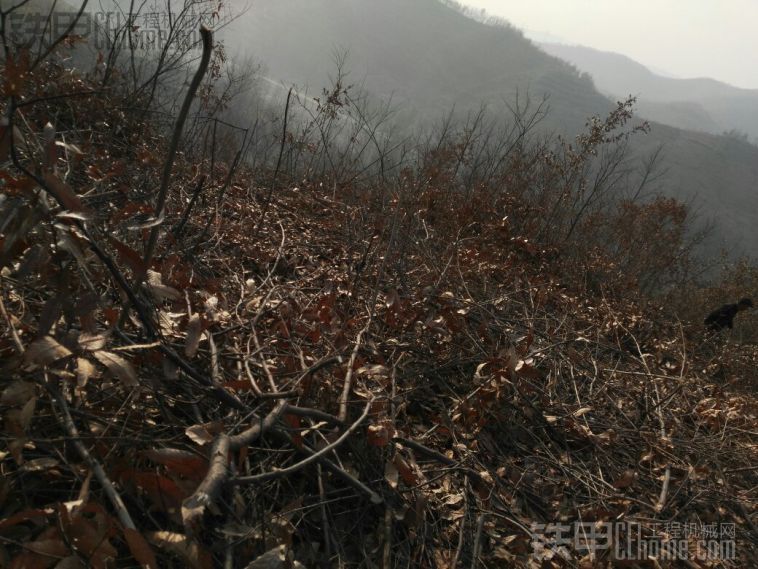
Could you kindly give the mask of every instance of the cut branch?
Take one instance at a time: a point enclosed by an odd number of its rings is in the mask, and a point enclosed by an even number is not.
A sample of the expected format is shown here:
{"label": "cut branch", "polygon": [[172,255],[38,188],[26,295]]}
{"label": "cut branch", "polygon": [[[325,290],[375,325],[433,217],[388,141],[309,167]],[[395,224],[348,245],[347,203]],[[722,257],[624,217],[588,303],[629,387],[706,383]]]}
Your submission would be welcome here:
{"label": "cut branch", "polygon": [[214,509],[216,500],[228,476],[228,470],[227,466],[229,458],[230,439],[226,434],[221,434],[216,438],[211,449],[209,470],[206,476],[193,494],[182,503],[182,520],[188,532],[197,530],[200,526],[205,513],[207,509]]}
{"label": "cut branch", "polygon": [[368,330],[371,324],[371,317],[365,327],[358,333],[356,340],[355,345],[348,363],[347,370],[344,382],[343,389],[340,399],[340,404],[338,417],[340,421],[345,422],[347,418],[347,410],[349,399],[349,395],[352,388],[353,370],[356,358],[361,346],[363,336]]}
{"label": "cut branch", "polygon": [[373,399],[366,404],[362,414],[357,421],[352,424],[337,440],[316,452],[307,458],[295,464],[285,468],[275,470],[257,475],[242,477],[238,477],[234,482],[238,484],[245,483],[257,483],[289,475],[317,461],[340,446],[360,425],[367,418]]}

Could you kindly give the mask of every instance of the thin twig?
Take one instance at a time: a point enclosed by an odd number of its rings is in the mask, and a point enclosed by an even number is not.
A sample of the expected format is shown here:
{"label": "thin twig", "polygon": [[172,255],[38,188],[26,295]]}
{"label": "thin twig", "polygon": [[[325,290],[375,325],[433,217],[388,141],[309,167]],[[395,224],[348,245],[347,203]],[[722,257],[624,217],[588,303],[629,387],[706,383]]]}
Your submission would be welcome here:
{"label": "thin twig", "polygon": [[230,447],[232,451],[238,450],[250,444],[259,438],[260,436],[273,427],[276,422],[286,409],[287,405],[286,401],[280,401],[269,414],[265,417],[259,423],[236,435],[230,436]]}
{"label": "thin twig", "polygon": [[[379,504],[383,503],[383,498],[365,484],[336,464],[324,456],[318,456],[318,462],[324,467],[360,492],[367,495],[373,504]],[[296,447],[298,451],[309,456],[314,456],[317,452],[304,443]],[[276,435],[294,445],[292,438],[289,434],[283,431],[274,429],[271,434]]]}
{"label": "thin twig", "polygon": [[391,569],[392,534],[393,516],[391,507],[386,507],[383,523],[384,529],[384,541],[382,565],[382,569]]}
{"label": "thin twig", "polygon": [[205,175],[201,176],[190,200],[185,210],[179,223],[175,227],[173,231],[175,237],[178,241],[198,198],[202,191],[205,179]]}
{"label": "thin twig", "polygon": [[1,283],[0,286],[0,312],[6,322],[11,333],[14,344],[19,354],[23,354],[25,350],[24,346],[6,310],[3,300],[3,291]]}
{"label": "thin twig", "polygon": [[80,456],[87,464],[96,477],[115,510],[120,521],[125,528],[136,530],[136,527],[122,499],[100,464],[89,452],[79,436],[79,432],[72,418],[66,401],[52,385],[47,384],[46,387],[63,415],[63,425],[73,444]]}
{"label": "thin twig", "polygon": [[235,484],[250,483],[257,483],[289,475],[315,462],[341,445],[361,424],[367,417],[369,413],[373,399],[366,403],[366,405],[362,414],[337,440],[321,449],[302,461],[282,469],[276,469],[272,471],[257,475],[241,477],[235,479]]}
{"label": "thin twig", "polygon": [[84,0],[78,12],[67,28],[44,52],[40,52],[29,69],[32,70],[51,53],[63,41],[69,36],[76,26],[85,10],[89,0]]}
{"label": "thin twig", "polygon": [[[288,405],[285,411],[288,414],[295,415],[301,417],[306,417],[331,424],[340,426],[345,424],[345,422],[330,414],[317,409],[305,408],[289,405]],[[277,394],[277,396],[281,396],[281,394]]]}
{"label": "thin twig", "polygon": [[277,182],[286,141],[288,119],[291,97],[294,89],[290,88],[287,96],[283,121],[282,137],[281,138],[279,153],[272,181],[267,194],[263,209],[255,229],[252,237],[256,238],[259,231],[262,227],[269,209],[273,196],[274,186]]}
{"label": "thin twig", "polygon": [[477,524],[477,529],[475,537],[472,556],[471,569],[476,569],[478,562],[478,558],[480,553],[481,545],[481,539],[483,531],[485,520],[485,514],[481,512],[478,517]]}
{"label": "thin twig", "polygon": [[[158,195],[155,206],[154,217],[160,220],[165,204],[174,160],[178,147],[184,124],[197,91],[208,67],[213,47],[213,34],[207,27],[201,26],[200,32],[203,45],[203,50],[200,64],[195,74],[187,92],[175,126],[163,170]],[[161,225],[156,225],[151,230],[144,256],[144,264],[147,268],[151,262],[159,231]]]}
{"label": "thin twig", "polygon": [[465,484],[463,491],[463,514],[459,521],[460,525],[459,530],[458,541],[451,567],[458,567],[464,545],[464,541],[466,526],[466,519],[469,513],[469,494],[470,488],[469,484]]}
{"label": "thin twig", "polygon": [[[260,353],[260,359],[261,365],[268,380],[270,388],[273,393],[277,393],[278,391],[273,375],[267,363],[265,354]],[[257,336],[254,325],[251,329],[251,331],[255,346],[258,353],[262,352],[262,348]]]}
{"label": "thin twig", "polygon": [[230,447],[230,438],[225,434],[220,434],[214,441],[210,454],[210,464],[208,473],[192,495],[182,502],[182,520],[188,532],[197,532],[206,510],[214,507],[224,483],[228,476],[228,458]]}
{"label": "thin twig", "polygon": [[370,317],[366,325],[358,334],[356,340],[355,345],[348,363],[342,393],[339,402],[339,412],[338,417],[340,421],[345,422],[347,419],[347,410],[350,392],[352,388],[353,369],[356,358],[362,343],[362,337],[368,330],[371,324],[371,319]]}
{"label": "thin twig", "polygon": [[325,551],[327,559],[331,558],[331,549],[330,526],[326,508],[326,496],[324,484],[322,468],[321,464],[317,464],[317,478],[319,494],[319,500],[323,534]]}

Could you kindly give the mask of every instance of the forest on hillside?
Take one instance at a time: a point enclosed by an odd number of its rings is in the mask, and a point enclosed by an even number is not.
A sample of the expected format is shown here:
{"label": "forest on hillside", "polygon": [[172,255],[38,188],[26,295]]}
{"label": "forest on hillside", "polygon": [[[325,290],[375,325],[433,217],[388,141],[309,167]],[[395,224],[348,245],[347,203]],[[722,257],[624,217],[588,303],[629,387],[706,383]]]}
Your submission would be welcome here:
{"label": "forest on hillside", "polygon": [[[749,260],[724,260],[717,277],[705,281],[699,247],[704,236],[689,205],[660,190],[655,160],[633,161],[629,149],[651,126],[635,118],[633,97],[587,119],[576,137],[544,131],[550,111],[542,100],[525,97],[516,105],[441,113],[410,133],[387,129],[397,110],[351,82],[339,62],[318,93],[288,87],[279,99],[261,97],[257,69],[229,56],[219,32],[234,16],[220,0],[184,0],[160,25],[165,34],[149,40],[130,19],[81,33],[84,2],[60,25],[54,3],[3,0],[0,10],[2,61],[0,155],[0,566],[12,569],[143,567],[244,568],[752,567],[758,559],[756,442],[758,322],[755,309],[742,311],[722,331],[702,321],[712,309],[758,292],[758,267]],[[41,24],[40,33],[16,36],[13,21]]]}
{"label": "forest on hillside", "polygon": [[[282,108],[288,87],[295,83],[302,94],[315,97],[335,74],[335,59],[342,62],[348,84],[360,87],[375,103],[391,105],[394,115],[383,128],[410,136],[451,112],[460,121],[484,107],[497,117],[509,114],[509,108],[520,106],[528,99],[535,103],[544,102],[549,111],[534,128],[546,136],[561,134],[571,139],[584,130],[587,117],[608,115],[618,101],[640,93],[635,109],[650,111],[649,90],[628,85],[611,99],[604,95],[609,90],[563,60],[548,55],[516,29],[498,20],[471,18],[454,2],[434,0],[381,0],[256,0],[255,5],[218,31],[232,55],[259,64],[259,79]],[[736,138],[709,134],[704,124],[691,124],[704,114],[692,116],[678,105],[664,103],[669,120],[677,115],[692,127],[691,131],[673,127],[672,121],[653,122],[659,114],[635,113],[636,125],[648,119],[650,128],[646,136],[633,137],[629,142],[628,162],[644,162],[656,156],[657,191],[688,204],[699,217],[700,227],[712,226],[710,237],[702,246],[710,259],[726,252],[732,262],[746,255],[754,258],[758,235],[758,147]],[[746,129],[751,119],[737,109],[756,105],[748,100],[738,105],[722,99],[719,105],[732,108],[738,122],[722,129]],[[630,163],[629,176],[637,175]]]}

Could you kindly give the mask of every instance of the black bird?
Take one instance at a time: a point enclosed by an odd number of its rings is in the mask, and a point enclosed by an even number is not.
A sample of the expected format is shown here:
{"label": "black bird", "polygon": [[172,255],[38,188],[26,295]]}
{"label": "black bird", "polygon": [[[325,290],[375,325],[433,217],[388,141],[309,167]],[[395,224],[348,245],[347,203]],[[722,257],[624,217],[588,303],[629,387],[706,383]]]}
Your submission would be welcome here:
{"label": "black bird", "polygon": [[749,298],[742,298],[738,303],[732,304],[726,304],[717,309],[712,312],[705,318],[704,323],[709,329],[716,332],[728,327],[729,329],[733,328],[733,320],[737,313],[753,307],[753,301]]}

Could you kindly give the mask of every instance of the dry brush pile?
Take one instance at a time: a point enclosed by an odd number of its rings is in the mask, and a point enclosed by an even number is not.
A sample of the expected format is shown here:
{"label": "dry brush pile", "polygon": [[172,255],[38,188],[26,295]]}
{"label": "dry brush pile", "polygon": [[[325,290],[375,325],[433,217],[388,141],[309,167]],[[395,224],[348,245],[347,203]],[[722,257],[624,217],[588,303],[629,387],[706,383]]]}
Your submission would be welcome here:
{"label": "dry brush pile", "polygon": [[[0,408],[4,442],[0,455],[0,565],[14,568],[75,567],[461,567],[750,566],[756,559],[755,347],[715,340],[642,298],[628,258],[601,245],[611,229],[660,260],[657,237],[677,233],[678,206],[663,200],[634,211],[652,240],[644,240],[638,226],[595,210],[585,218],[556,206],[577,196],[568,192],[553,203],[529,198],[540,180],[592,192],[580,182],[584,165],[626,117],[623,103],[610,123],[591,123],[588,136],[561,155],[531,155],[512,147],[502,178],[464,193],[455,183],[469,144],[441,145],[416,168],[365,186],[281,175],[281,153],[276,168],[249,172],[238,160],[188,159],[173,136],[131,111],[140,100],[122,98],[90,76],[70,72],[53,59],[35,63],[16,55],[6,56],[1,144]],[[736,561],[617,561],[601,550],[594,558],[576,544],[557,549],[540,543],[539,524],[598,523],[636,520],[649,537],[666,523],[736,524]],[[553,231],[565,231],[565,240],[544,232],[547,215]]]}

